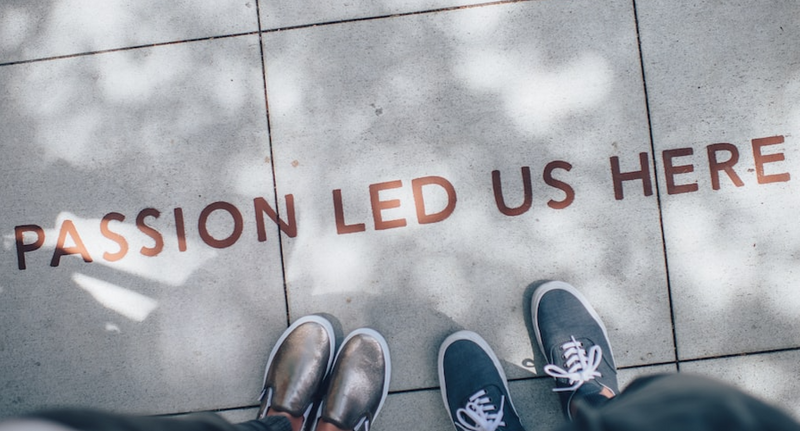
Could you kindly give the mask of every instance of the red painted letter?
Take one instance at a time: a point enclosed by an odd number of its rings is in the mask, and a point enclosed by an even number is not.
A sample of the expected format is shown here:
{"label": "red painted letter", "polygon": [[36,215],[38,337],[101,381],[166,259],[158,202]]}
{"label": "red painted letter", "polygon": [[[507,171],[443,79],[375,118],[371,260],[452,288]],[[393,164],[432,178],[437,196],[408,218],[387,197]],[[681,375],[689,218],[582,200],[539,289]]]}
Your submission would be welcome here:
{"label": "red painted letter", "polygon": [[548,206],[554,209],[563,209],[569,206],[574,201],[575,195],[574,189],[569,185],[552,177],[552,171],[557,168],[570,171],[572,167],[570,163],[563,161],[553,161],[547,164],[543,173],[543,178],[546,184],[561,190],[567,195],[562,201],[548,200]]}
{"label": "red painted letter", "polygon": [[521,205],[515,208],[508,207],[505,203],[502,191],[501,174],[499,170],[492,171],[492,183],[496,205],[501,213],[508,216],[517,216],[526,212],[531,208],[532,202],[532,192],[530,168],[526,166],[521,168],[523,189],[523,201]]}
{"label": "red painted letter", "polygon": [[376,230],[383,230],[393,228],[406,226],[406,219],[401,219],[391,220],[387,221],[383,220],[381,212],[386,209],[396,208],[400,206],[400,201],[396,199],[385,201],[380,201],[379,193],[381,190],[392,189],[402,187],[402,180],[387,182],[369,185],[370,196],[374,222]]}
{"label": "red painted letter", "polygon": [[184,218],[182,208],[178,207],[173,209],[176,225],[176,234],[178,242],[178,248],[180,252],[186,251],[187,247],[186,243]]}
{"label": "red painted letter", "polygon": [[295,214],[294,202],[292,193],[285,196],[288,223],[280,219],[276,211],[272,209],[265,199],[259,197],[254,199],[254,204],[257,228],[258,241],[261,242],[267,241],[265,222],[263,214],[266,213],[271,220],[279,226],[280,230],[284,232],[289,237],[293,238],[297,236],[297,226]]}
{"label": "red painted letter", "polygon": [[753,139],[752,144],[754,159],[756,167],[757,178],[759,184],[764,184],[778,182],[788,182],[790,179],[790,173],[784,173],[769,175],[765,175],[764,170],[764,164],[773,162],[784,161],[784,153],[778,153],[763,155],[761,152],[762,147],[772,145],[780,144],[784,142],[784,135],[766,138]]}
{"label": "red painted letter", "polygon": [[698,184],[696,183],[677,185],[675,183],[674,175],[686,173],[690,173],[694,171],[693,164],[674,166],[671,161],[675,157],[689,156],[693,154],[693,148],[678,148],[680,149],[667,150],[662,153],[667,187],[667,193],[670,195],[690,192],[694,192],[698,190]]}
{"label": "red painted letter", "polygon": [[[417,217],[419,224],[424,224],[435,223],[444,220],[452,214],[455,208],[457,200],[455,189],[451,183],[443,177],[435,176],[429,176],[412,180],[412,188],[415,202]],[[422,189],[426,185],[435,185],[441,186],[446,191],[448,198],[448,203],[445,208],[437,213],[431,214],[426,214],[425,210],[425,206]]]}
{"label": "red painted letter", "polygon": [[125,218],[125,216],[119,213],[113,212],[104,216],[100,225],[101,234],[105,237],[117,243],[119,247],[119,252],[111,254],[113,253],[104,252],[103,257],[106,261],[112,262],[120,260],[127,254],[129,247],[125,238],[119,234],[111,231],[108,227],[111,220],[122,222]]}
{"label": "red painted letter", "polygon": [[621,173],[620,168],[619,158],[616,156],[610,158],[612,172],[612,176],[614,184],[615,199],[620,200],[624,199],[623,188],[623,181],[638,180],[642,180],[643,186],[643,191],[645,196],[651,196],[653,192],[648,160],[648,153],[640,153],[639,156],[641,170],[624,173]]}
{"label": "red painted letter", "polygon": [[[85,262],[93,262],[77,231],[72,221],[70,220],[65,220],[62,225],[50,266],[55,267],[59,265],[61,256],[75,254],[80,254]],[[75,247],[65,247],[64,245],[68,234],[71,236],[75,244]]]}
{"label": "red painted letter", "polygon": [[332,191],[333,197],[334,209],[337,232],[337,234],[344,234],[361,232],[365,231],[365,224],[361,223],[349,225],[346,224],[344,216],[342,201],[341,189],[336,189]]}
{"label": "red painted letter", "polygon": [[[720,190],[720,185],[719,172],[723,169],[736,187],[742,187],[744,184],[740,178],[732,168],[739,161],[739,153],[737,148],[733,145],[729,143],[718,143],[707,146],[707,149],[712,186],[712,190]],[[719,162],[716,154],[720,151],[726,151],[730,153],[730,158],[724,162]]]}
{"label": "red painted letter", "polygon": [[[234,205],[227,202],[220,201],[211,204],[202,210],[198,222],[198,228],[200,236],[206,244],[215,248],[225,248],[231,246],[238,240],[242,233],[243,229],[243,218],[240,212]],[[229,213],[233,219],[234,223],[233,231],[227,238],[220,240],[215,239],[207,230],[207,222],[210,215],[217,210],[223,210]]]}
{"label": "red painted letter", "polygon": [[150,237],[155,241],[154,247],[150,248],[144,246],[140,249],[140,253],[143,255],[152,257],[158,255],[163,249],[163,239],[160,233],[156,230],[144,223],[144,219],[147,217],[152,217],[157,218],[160,216],[160,212],[156,209],[152,208],[145,208],[137,216],[136,221],[136,225],[138,229]]}
{"label": "red painted letter", "polygon": [[[29,251],[34,251],[40,248],[44,244],[45,236],[43,229],[37,225],[22,225],[15,227],[15,234],[16,246],[18,261],[18,268],[22,270],[26,269],[25,258],[24,254]],[[36,234],[36,240],[30,244],[25,244],[23,238],[24,232],[32,232]]]}

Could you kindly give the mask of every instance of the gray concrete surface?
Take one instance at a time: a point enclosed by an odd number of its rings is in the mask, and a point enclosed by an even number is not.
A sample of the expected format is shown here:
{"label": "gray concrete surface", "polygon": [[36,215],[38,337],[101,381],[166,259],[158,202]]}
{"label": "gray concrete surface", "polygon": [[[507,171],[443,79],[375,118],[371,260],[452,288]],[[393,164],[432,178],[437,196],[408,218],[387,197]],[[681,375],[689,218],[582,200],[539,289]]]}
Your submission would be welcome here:
{"label": "gray concrete surface", "polygon": [[435,358],[439,343],[454,330],[470,328],[486,338],[501,358],[525,425],[555,425],[561,418],[541,356],[531,344],[525,299],[532,281],[562,278],[584,291],[607,324],[623,383],[643,373],[689,371],[720,377],[800,415],[796,360],[800,348],[796,265],[800,231],[792,221],[798,209],[800,105],[800,7],[790,2],[657,2],[652,0],[475,2],[431,0],[323,3],[302,1],[102,2],[72,0],[0,4],[0,180],[0,311],[0,418],[52,406],[86,405],[134,413],[175,415],[214,410],[235,421],[252,417],[269,349],[289,322],[310,312],[334,315],[343,334],[364,325],[384,333],[394,356],[391,392],[376,430],[409,426],[449,427],[438,388]]}

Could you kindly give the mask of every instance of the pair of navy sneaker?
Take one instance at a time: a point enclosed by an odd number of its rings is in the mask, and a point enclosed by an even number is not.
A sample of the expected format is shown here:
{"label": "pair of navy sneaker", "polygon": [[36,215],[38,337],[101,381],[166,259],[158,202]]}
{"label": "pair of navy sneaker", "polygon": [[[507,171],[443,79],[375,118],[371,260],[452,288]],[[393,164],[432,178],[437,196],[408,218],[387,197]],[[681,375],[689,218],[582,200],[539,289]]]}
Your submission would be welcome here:
{"label": "pair of navy sneaker", "polygon": [[[534,291],[531,306],[533,327],[539,347],[547,361],[544,371],[556,380],[554,391],[558,393],[566,417],[571,420],[578,401],[594,404],[618,393],[616,369],[606,329],[602,321],[583,295],[569,284],[559,281],[549,281],[538,286]],[[498,359],[484,339],[474,332],[460,331],[449,336],[441,346],[438,358],[439,379],[445,407],[458,431],[524,430],[510,397],[506,376]]]}

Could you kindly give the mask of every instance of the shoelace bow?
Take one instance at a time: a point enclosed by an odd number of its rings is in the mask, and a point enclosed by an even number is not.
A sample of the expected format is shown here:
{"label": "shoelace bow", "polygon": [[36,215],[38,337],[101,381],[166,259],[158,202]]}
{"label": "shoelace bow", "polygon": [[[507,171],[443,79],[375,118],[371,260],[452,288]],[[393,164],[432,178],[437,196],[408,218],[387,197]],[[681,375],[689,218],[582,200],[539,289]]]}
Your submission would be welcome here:
{"label": "shoelace bow", "polygon": [[549,364],[544,367],[544,371],[549,375],[555,378],[568,379],[571,386],[564,388],[554,388],[553,392],[572,391],[576,390],[587,382],[603,375],[597,370],[602,360],[602,349],[596,345],[591,346],[587,352],[582,343],[578,342],[573,335],[570,341],[564,343],[561,347],[565,361],[566,370],[553,364]]}
{"label": "shoelace bow", "polygon": [[471,396],[465,407],[457,409],[456,416],[458,420],[455,424],[465,431],[493,431],[501,426],[505,426],[505,422],[503,422],[503,410],[505,397],[501,395],[500,404],[499,408],[492,403],[485,390],[482,389]]}

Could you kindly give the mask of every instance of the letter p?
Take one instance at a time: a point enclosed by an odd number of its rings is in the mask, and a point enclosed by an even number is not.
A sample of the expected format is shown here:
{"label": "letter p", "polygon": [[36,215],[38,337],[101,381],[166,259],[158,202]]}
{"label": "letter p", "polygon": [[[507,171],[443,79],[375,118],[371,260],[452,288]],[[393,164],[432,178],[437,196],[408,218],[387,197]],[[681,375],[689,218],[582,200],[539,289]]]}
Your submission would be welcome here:
{"label": "letter p", "polygon": [[[44,244],[45,236],[43,229],[37,225],[24,225],[15,227],[15,236],[19,270],[26,270],[25,257],[25,252],[34,251],[40,248]],[[24,232],[32,232],[36,234],[36,239],[33,243],[25,244],[24,241]]]}

